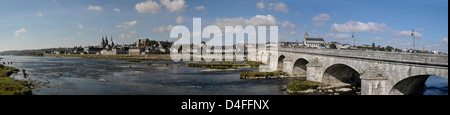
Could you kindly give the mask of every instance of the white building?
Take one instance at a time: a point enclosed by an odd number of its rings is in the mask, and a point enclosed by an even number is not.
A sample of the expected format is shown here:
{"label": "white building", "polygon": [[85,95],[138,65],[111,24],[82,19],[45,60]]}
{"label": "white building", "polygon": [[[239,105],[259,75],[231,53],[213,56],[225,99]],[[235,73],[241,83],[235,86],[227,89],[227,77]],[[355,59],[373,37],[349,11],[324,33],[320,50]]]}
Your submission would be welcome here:
{"label": "white building", "polygon": [[339,47],[342,49],[346,49],[351,48],[351,45],[349,44],[343,44]]}
{"label": "white building", "polygon": [[304,39],[304,43],[303,43],[305,47],[316,48],[320,49],[322,48],[326,48],[326,44],[324,39],[322,38],[310,38],[307,32],[305,32]]}

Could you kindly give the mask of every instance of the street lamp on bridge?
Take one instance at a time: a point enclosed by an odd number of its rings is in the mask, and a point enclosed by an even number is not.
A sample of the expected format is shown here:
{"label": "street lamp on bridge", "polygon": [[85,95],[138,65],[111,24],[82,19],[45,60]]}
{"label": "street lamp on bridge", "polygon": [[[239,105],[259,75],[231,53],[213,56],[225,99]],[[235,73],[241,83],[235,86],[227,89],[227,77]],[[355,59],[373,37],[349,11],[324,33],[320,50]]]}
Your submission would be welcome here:
{"label": "street lamp on bridge", "polygon": [[413,28],[411,31],[411,35],[413,39],[413,53],[415,50],[415,30]]}

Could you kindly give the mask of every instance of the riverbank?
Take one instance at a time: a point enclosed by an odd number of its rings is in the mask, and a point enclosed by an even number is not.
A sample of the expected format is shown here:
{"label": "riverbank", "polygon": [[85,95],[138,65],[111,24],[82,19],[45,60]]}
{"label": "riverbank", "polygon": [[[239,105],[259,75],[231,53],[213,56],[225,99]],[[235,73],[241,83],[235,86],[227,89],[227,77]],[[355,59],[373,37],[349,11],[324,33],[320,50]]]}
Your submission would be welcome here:
{"label": "riverbank", "polygon": [[277,78],[282,78],[287,77],[290,75],[285,72],[244,72],[240,74],[240,78],[243,79],[260,79]]}
{"label": "riverbank", "polygon": [[104,55],[86,54],[82,55],[80,54],[62,55],[50,54],[46,54],[45,57],[53,57],[76,58],[80,58],[97,59],[120,59],[137,60],[171,60],[171,59],[170,55],[134,55]]}
{"label": "riverbank", "polygon": [[1,64],[0,65],[0,95],[32,95],[32,90],[28,87],[32,85],[25,81],[23,81],[15,80],[9,77],[11,74],[16,73],[19,71],[17,68],[5,66]]}
{"label": "riverbank", "polygon": [[359,87],[353,86],[349,84],[336,84],[330,85],[332,84],[327,84],[311,81],[294,81],[289,83],[288,83],[286,92],[292,95],[360,95],[361,93],[361,88]]}

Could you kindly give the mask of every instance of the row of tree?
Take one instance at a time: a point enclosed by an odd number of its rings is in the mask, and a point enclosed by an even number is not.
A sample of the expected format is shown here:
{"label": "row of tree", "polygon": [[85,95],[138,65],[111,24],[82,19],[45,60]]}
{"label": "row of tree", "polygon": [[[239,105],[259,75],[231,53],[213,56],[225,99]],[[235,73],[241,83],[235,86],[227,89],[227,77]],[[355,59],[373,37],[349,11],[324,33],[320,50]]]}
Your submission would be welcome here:
{"label": "row of tree", "polygon": [[[375,43],[372,43],[372,47],[368,47],[360,46],[356,47],[359,49],[363,49],[365,50],[367,49],[375,51],[391,51],[395,49],[394,47],[390,46],[389,45],[385,47],[381,47],[380,45],[376,46]],[[336,44],[330,44],[330,49],[337,49],[337,48]]]}

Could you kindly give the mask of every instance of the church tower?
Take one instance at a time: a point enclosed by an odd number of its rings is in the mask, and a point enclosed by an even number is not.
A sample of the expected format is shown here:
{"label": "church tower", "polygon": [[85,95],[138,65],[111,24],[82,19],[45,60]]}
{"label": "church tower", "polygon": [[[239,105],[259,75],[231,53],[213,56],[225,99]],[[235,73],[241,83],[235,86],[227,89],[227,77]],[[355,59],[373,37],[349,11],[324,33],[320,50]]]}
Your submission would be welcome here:
{"label": "church tower", "polygon": [[113,41],[113,37],[111,35],[111,47],[114,47],[115,45]]}
{"label": "church tower", "polygon": [[309,36],[307,32],[307,30],[304,35],[304,45],[306,45],[306,38],[310,37]]}
{"label": "church tower", "polygon": [[106,38],[105,43],[106,41],[105,45],[108,45],[109,44],[108,39],[106,34]]}
{"label": "church tower", "polygon": [[105,41],[103,36],[102,35],[102,40],[100,46],[102,48],[106,47],[105,46]]}

